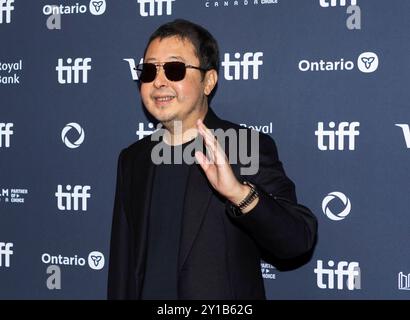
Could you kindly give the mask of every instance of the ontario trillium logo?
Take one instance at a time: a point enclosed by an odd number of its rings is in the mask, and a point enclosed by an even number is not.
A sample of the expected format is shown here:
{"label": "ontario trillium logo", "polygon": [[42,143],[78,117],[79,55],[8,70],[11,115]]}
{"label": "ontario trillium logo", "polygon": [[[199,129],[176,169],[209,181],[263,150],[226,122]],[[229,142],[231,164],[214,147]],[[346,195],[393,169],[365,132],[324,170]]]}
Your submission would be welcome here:
{"label": "ontario trillium logo", "polygon": [[357,61],[357,65],[360,71],[366,73],[371,73],[377,70],[378,69],[379,61],[377,54],[376,54],[372,52],[364,52],[359,56]]}
{"label": "ontario trillium logo", "polygon": [[90,268],[96,270],[100,270],[104,267],[105,263],[105,259],[103,254],[101,252],[97,251],[94,251],[90,253],[88,257],[88,263]]}
{"label": "ontario trillium logo", "polygon": [[90,2],[89,9],[91,14],[96,15],[101,15],[105,12],[106,8],[106,1],[104,0],[91,0]]}

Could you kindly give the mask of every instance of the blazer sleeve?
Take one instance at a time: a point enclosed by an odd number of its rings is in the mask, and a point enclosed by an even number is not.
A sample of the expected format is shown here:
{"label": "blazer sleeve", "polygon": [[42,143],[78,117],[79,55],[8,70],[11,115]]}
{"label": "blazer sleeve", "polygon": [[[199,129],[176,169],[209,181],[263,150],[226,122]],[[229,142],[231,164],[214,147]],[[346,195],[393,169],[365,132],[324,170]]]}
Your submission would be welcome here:
{"label": "blazer sleeve", "polygon": [[130,244],[131,234],[129,224],[124,209],[124,203],[123,184],[124,182],[122,169],[123,165],[124,151],[122,151],[119,157],[118,162],[116,188],[113,215],[111,231],[110,252],[108,276],[107,298],[111,300],[118,299],[127,299],[129,290],[129,274]]}
{"label": "blazer sleeve", "polygon": [[259,170],[255,176],[245,176],[241,179],[246,179],[255,184],[259,194],[259,200],[256,206],[248,213],[238,217],[233,214],[231,204],[227,201],[227,209],[228,213],[256,242],[262,249],[277,258],[282,259],[295,258],[311,251],[315,243],[317,231],[317,220],[311,211],[306,207],[297,203],[294,183],[287,177],[278,156],[277,150],[274,142],[272,138],[264,134],[260,134],[259,163]]}

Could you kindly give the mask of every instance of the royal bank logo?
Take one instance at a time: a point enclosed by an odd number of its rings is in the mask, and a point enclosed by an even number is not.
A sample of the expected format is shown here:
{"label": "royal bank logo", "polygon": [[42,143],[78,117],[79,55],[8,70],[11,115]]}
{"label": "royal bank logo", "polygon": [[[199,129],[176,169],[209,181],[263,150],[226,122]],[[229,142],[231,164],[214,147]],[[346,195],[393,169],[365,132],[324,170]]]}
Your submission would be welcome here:
{"label": "royal bank logo", "polygon": [[358,262],[353,262],[341,261],[337,263],[337,268],[334,260],[329,260],[327,264],[328,268],[323,267],[323,261],[318,259],[316,269],[315,267],[314,272],[317,276],[317,286],[321,289],[335,289],[341,290],[345,289],[345,287],[349,290],[354,290],[361,289],[361,271]]}
{"label": "royal bank logo", "polygon": [[75,83],[73,84],[83,83],[83,84],[88,82],[88,73],[92,68],[90,64],[92,60],[91,58],[74,58],[76,59],[68,58],[66,60],[66,64],[64,63],[64,59],[60,58],[58,61],[58,65],[56,66],[56,70],[58,74],[58,82],[61,84],[70,84]]}
{"label": "royal bank logo", "polygon": [[273,123],[271,122],[268,123],[270,124],[255,125],[257,124],[246,124],[242,123],[239,125],[253,130],[267,134],[272,134],[273,132]]}
{"label": "royal bank logo", "polygon": [[[337,60],[328,60],[322,59],[315,61],[304,59],[299,61],[298,66],[299,71],[306,72],[342,72],[351,71],[355,69],[355,63],[351,60],[347,60],[344,58]],[[373,52],[365,52],[360,54],[356,60],[357,64],[357,69],[364,73],[373,73],[378,69],[379,65],[379,59],[377,54]]]}
{"label": "royal bank logo", "polygon": [[87,185],[86,186],[76,185],[72,187],[71,185],[65,185],[64,190],[62,185],[57,185],[57,191],[55,195],[57,199],[57,204],[58,210],[63,211],[87,211],[87,207],[88,199],[92,197],[90,193],[91,187]]}
{"label": "royal bank logo", "polygon": [[20,78],[23,68],[23,64],[22,60],[20,60],[16,62],[1,62],[0,60],[0,85],[11,85],[20,84]]}
{"label": "royal bank logo", "polygon": [[80,257],[76,254],[73,256],[67,256],[59,254],[57,255],[53,255],[49,253],[42,253],[41,258],[42,263],[52,265],[72,266],[81,267],[87,266],[93,270],[100,270],[104,268],[105,264],[105,258],[102,252],[97,251],[93,251],[88,254],[87,258]]}
{"label": "royal bank logo", "polygon": [[224,71],[224,78],[229,81],[234,80],[246,80],[251,79],[255,80],[259,79],[259,69],[263,64],[263,52],[246,52],[242,54],[237,51],[232,57],[230,53],[224,53],[224,59],[221,64]]}
{"label": "royal bank logo", "polygon": [[43,14],[48,16],[51,15],[60,15],[83,14],[90,13],[93,15],[101,15],[105,13],[106,9],[106,0],[91,0],[88,5],[80,4],[77,2],[71,5],[47,5],[43,6]]}
{"label": "royal bank logo", "polygon": [[7,24],[11,23],[11,14],[14,9],[13,2],[14,4],[14,0],[0,0],[0,24],[6,23]]}
{"label": "royal bank logo", "polygon": [[0,203],[1,203],[21,204],[25,203],[26,198],[28,194],[28,189],[20,188],[8,188],[0,187]]}
{"label": "royal bank logo", "polygon": [[172,15],[172,9],[173,3],[177,0],[137,0],[137,2],[139,6],[139,13],[142,17],[153,16]]}
{"label": "royal bank logo", "polygon": [[314,134],[317,136],[317,145],[320,151],[325,151],[329,150],[332,151],[337,149],[341,151],[345,150],[345,148],[347,139],[348,150],[355,150],[356,142],[356,136],[360,135],[358,128],[361,124],[358,122],[341,122],[336,126],[335,122],[332,121],[328,123],[328,129],[324,129],[324,122],[318,122],[318,127]]}
{"label": "royal bank logo", "polygon": [[[330,193],[323,199],[322,204],[322,210],[325,215],[330,219],[334,221],[339,221],[345,219],[348,214],[349,216],[349,214],[351,210],[351,203],[349,198],[344,194],[336,191],[337,192],[332,192]],[[335,200],[335,199],[343,206],[340,212],[335,212],[331,210],[331,203],[336,201]]]}
{"label": "royal bank logo", "polygon": [[12,136],[14,132],[12,129],[14,125],[13,123],[0,123],[0,148],[9,148],[10,146],[11,134]]}
{"label": "royal bank logo", "polygon": [[252,7],[259,6],[265,9],[267,5],[276,5],[278,4],[280,0],[216,0],[212,1],[206,0],[202,0],[204,1],[204,5],[206,8],[221,9],[229,8],[242,7]]}
{"label": "royal bank logo", "polygon": [[410,291],[410,272],[409,274],[405,274],[402,272],[401,271],[398,275],[398,288],[399,290],[403,290]]}
{"label": "royal bank logo", "polygon": [[138,75],[136,70],[136,66],[143,63],[143,58],[140,59],[138,64],[137,65],[135,59],[131,58],[124,58],[123,60],[127,62],[130,70],[131,75],[133,80],[137,81],[138,79]]}
{"label": "royal bank logo", "polygon": [[[77,148],[83,143],[85,138],[85,134],[83,128],[77,123],[71,122],[73,123],[68,123],[63,129],[61,133],[61,138],[63,142],[68,148],[73,149]],[[75,131],[76,137],[73,137],[73,136],[69,134]]]}
{"label": "royal bank logo", "polygon": [[405,143],[407,148],[410,149],[410,129],[409,124],[396,124],[394,125],[400,128],[401,128],[404,136]]}

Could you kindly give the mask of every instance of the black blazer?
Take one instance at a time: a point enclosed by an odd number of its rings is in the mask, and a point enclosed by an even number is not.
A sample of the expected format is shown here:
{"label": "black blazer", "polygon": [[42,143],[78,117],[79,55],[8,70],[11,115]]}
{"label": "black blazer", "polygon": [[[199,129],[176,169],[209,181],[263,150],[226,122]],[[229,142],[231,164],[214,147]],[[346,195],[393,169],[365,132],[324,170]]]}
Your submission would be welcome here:
{"label": "black blazer", "polygon": [[[248,214],[238,217],[234,215],[228,203],[210,185],[199,164],[191,164],[186,188],[178,263],[178,293],[180,299],[265,299],[265,294],[260,263],[261,257],[266,261],[284,260],[301,256],[311,251],[314,245],[317,231],[317,220],[307,207],[297,205],[294,184],[285,174],[273,140],[265,134],[260,134],[259,170],[257,174],[243,177],[257,186],[260,196],[258,204]],[[108,278],[108,299],[139,299],[141,291],[146,257],[148,216],[150,208],[153,174],[155,167],[151,160],[151,151],[156,142],[146,137],[121,151],[118,162],[117,181],[111,238]],[[219,119],[210,108],[204,120],[205,125],[212,129],[245,129],[238,125]],[[240,178],[240,165],[232,164],[233,172]]]}

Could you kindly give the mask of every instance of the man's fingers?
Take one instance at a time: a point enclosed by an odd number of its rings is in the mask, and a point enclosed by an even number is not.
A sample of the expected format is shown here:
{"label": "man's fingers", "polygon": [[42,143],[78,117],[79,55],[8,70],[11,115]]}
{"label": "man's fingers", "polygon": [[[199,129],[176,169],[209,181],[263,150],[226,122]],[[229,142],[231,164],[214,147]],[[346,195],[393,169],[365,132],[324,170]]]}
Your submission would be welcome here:
{"label": "man's fingers", "polygon": [[199,132],[204,139],[207,150],[210,156],[212,162],[218,164],[224,164],[226,161],[226,156],[215,136],[212,133],[203,123],[200,119],[197,122]]}
{"label": "man's fingers", "polygon": [[198,128],[200,133],[203,137],[207,145],[211,146],[215,143],[214,140],[216,140],[212,133],[210,131],[202,122],[203,121],[198,120]]}
{"label": "man's fingers", "polygon": [[210,163],[207,157],[200,151],[196,151],[195,154],[195,156],[198,162],[201,166],[205,172],[206,172],[210,165]]}

